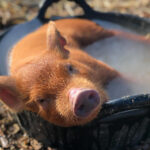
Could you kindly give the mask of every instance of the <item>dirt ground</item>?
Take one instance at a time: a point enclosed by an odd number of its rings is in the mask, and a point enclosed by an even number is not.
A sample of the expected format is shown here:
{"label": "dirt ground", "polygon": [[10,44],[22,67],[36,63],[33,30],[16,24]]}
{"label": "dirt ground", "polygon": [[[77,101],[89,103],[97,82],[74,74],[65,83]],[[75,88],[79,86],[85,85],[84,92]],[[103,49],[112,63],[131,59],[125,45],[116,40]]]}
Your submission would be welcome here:
{"label": "dirt ground", "polygon": [[[28,135],[21,130],[19,126],[16,122],[11,116],[8,110],[1,103],[0,105],[0,150],[40,150],[44,149],[51,150],[51,148],[47,147],[48,148],[44,148],[42,144],[38,142],[34,139],[28,137]],[[0,0],[0,29],[1,31],[10,26],[16,24],[24,22],[30,20],[36,16],[41,0]],[[150,18],[150,0],[87,0],[87,1],[95,10],[99,10],[107,12],[108,11],[112,11],[124,13],[134,14],[142,17],[146,17]],[[83,13],[81,9],[73,2],[69,2],[65,0],[61,0],[58,4],[54,4],[53,6],[49,8],[47,12],[46,17],[49,17],[53,15],[60,15],[62,16],[69,15],[73,16],[74,15]],[[149,149],[150,149],[150,147],[148,147],[144,150]]]}

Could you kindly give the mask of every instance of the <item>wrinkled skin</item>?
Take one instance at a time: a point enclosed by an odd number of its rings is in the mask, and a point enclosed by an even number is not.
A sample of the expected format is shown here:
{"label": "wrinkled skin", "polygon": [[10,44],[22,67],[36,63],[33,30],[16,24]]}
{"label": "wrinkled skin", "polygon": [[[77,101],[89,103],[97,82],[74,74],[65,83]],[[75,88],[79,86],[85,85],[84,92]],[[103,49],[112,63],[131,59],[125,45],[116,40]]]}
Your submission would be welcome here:
{"label": "wrinkled skin", "polygon": [[[47,25],[45,25],[38,30],[30,34],[17,43],[12,50],[10,57],[10,76],[0,76],[0,97],[7,106],[16,112],[24,110],[29,110],[35,112],[48,121],[59,126],[69,126],[82,125],[94,119],[100,111],[102,105],[108,98],[105,91],[105,87],[109,81],[110,81],[120,74],[112,68],[102,62],[98,61],[79,49],[83,46],[85,46],[101,38],[112,36],[112,33],[87,20],[74,19],[67,19],[65,20],[60,20],[55,23],[51,22]],[[92,110],[90,114],[85,117],[79,117],[75,115],[69,99],[69,91],[73,88],[91,89],[97,91],[100,98],[100,103]]]}

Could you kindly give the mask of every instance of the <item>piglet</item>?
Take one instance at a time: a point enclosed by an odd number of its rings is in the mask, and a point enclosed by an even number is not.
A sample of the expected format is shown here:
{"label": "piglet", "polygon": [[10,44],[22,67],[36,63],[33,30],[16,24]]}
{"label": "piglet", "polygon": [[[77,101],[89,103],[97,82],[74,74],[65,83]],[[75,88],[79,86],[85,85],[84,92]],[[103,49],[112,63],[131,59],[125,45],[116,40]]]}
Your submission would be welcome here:
{"label": "piglet", "polygon": [[119,33],[104,29],[93,22],[83,19],[64,19],[53,22],[52,21],[20,40],[12,49],[8,58],[10,74],[9,76],[0,76],[0,98],[9,108],[15,112],[19,112],[25,110],[35,112],[48,121],[56,125],[66,127],[70,126],[83,125],[94,119],[101,109],[103,103],[107,101],[108,97],[105,88],[108,83],[117,77],[121,76],[119,72],[101,61],[99,61],[88,55],[88,54],[81,50],[81,48],[90,44],[100,39],[113,36]]}

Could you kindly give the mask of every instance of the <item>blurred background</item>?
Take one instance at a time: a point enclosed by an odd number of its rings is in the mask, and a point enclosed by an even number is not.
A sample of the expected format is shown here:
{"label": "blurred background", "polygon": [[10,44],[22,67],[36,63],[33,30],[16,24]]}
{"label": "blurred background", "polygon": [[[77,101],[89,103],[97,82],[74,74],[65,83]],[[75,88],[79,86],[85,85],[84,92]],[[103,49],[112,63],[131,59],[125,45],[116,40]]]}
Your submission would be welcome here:
{"label": "blurred background", "polygon": [[[21,23],[25,21],[30,20],[34,17],[35,17],[39,8],[39,7],[43,0],[0,0],[0,27],[1,29],[10,25],[15,24]],[[96,10],[100,10],[106,12],[110,11],[123,13],[134,14],[142,17],[146,17],[150,18],[150,0],[87,0],[88,4],[90,4],[90,6]],[[81,9],[73,2],[70,2],[66,0],[61,0],[60,2],[56,4],[56,3],[50,8],[49,8],[47,12],[46,17],[49,17],[53,15],[62,15],[60,16],[70,15],[72,16],[77,14],[81,14],[83,13]]]}

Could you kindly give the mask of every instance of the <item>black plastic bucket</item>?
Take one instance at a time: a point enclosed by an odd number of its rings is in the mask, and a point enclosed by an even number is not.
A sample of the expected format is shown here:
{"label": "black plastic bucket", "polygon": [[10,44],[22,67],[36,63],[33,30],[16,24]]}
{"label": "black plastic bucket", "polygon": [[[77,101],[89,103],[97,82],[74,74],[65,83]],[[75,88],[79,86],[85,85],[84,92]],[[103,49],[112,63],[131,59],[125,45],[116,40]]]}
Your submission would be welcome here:
{"label": "black plastic bucket", "polygon": [[[39,117],[37,114],[31,112],[25,111],[13,116],[17,119],[22,128],[32,137],[43,143],[46,146],[62,150],[80,150],[109,150],[138,149],[142,143],[146,142],[150,147],[150,133],[149,129],[150,123],[150,94],[140,94],[142,95],[131,96],[109,101],[103,105],[103,108],[96,119],[84,126],[64,128],[53,125]],[[93,10],[82,0],[75,0],[75,2],[79,4],[79,6],[83,8],[85,14],[81,16],[76,16],[73,18],[86,18],[94,21],[99,20],[101,26],[105,26],[105,28],[115,28],[119,27],[128,29],[132,31],[141,34],[146,34],[150,32],[150,20],[144,18],[140,18],[136,16],[114,13],[107,13],[97,12]],[[29,22],[23,24],[17,25],[11,28],[0,36],[0,47],[2,54],[0,57],[0,75],[8,75],[7,64],[7,56],[10,49],[14,44],[24,36],[33,31],[43,24],[51,20],[56,20],[64,17],[56,17],[54,16],[48,20],[44,18],[46,10],[53,2],[57,2],[59,0],[46,0],[39,12],[36,18]]]}

